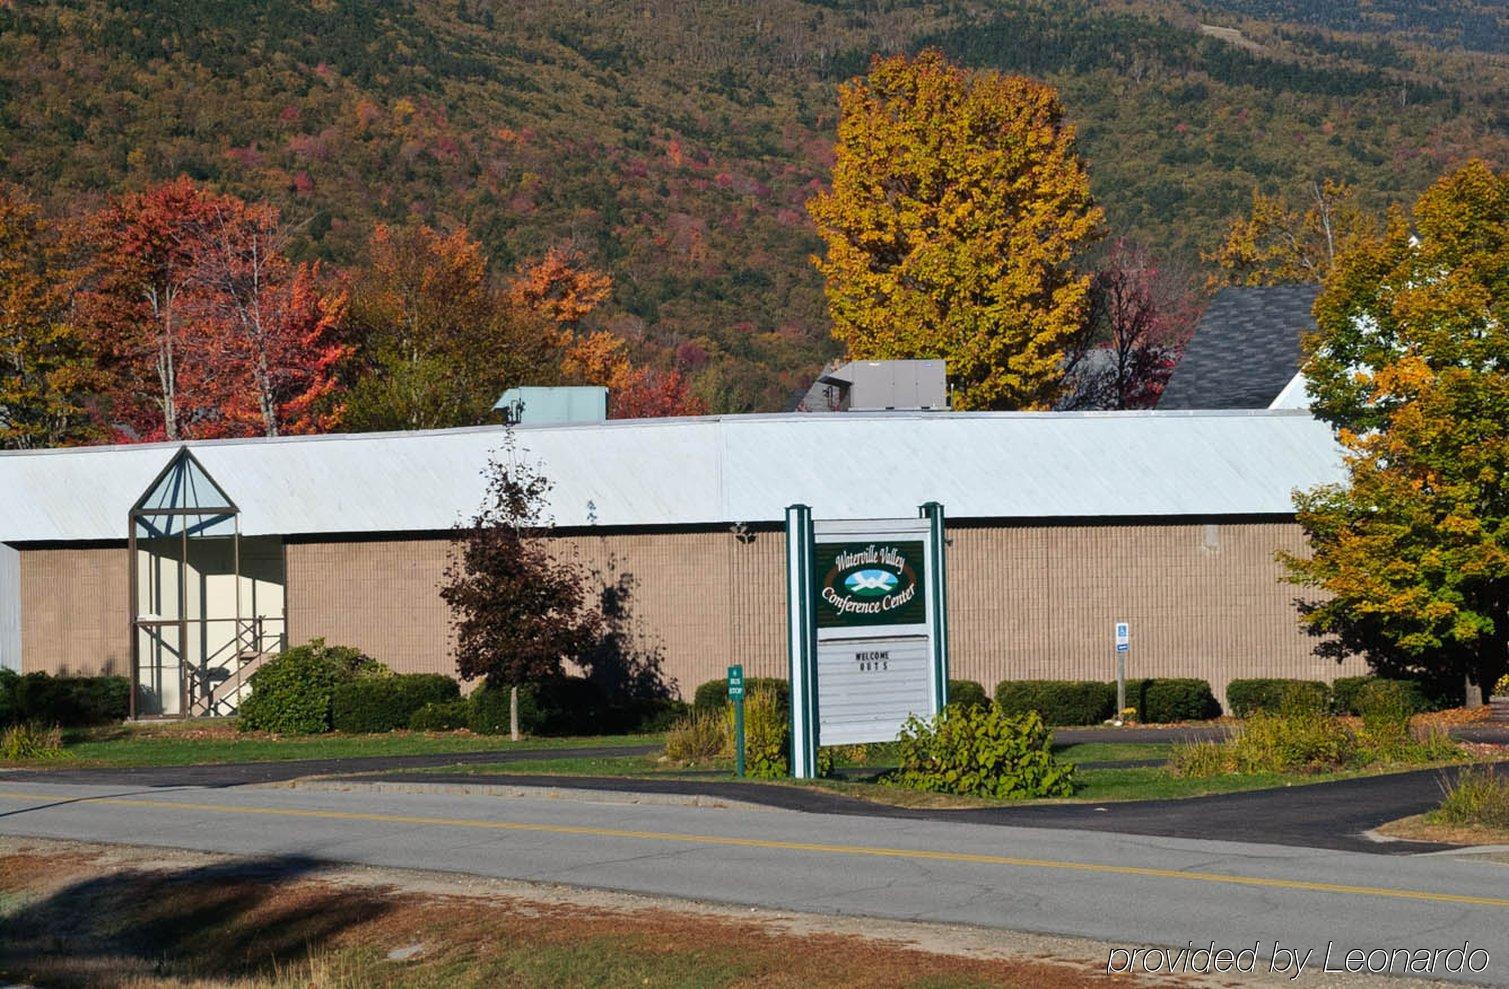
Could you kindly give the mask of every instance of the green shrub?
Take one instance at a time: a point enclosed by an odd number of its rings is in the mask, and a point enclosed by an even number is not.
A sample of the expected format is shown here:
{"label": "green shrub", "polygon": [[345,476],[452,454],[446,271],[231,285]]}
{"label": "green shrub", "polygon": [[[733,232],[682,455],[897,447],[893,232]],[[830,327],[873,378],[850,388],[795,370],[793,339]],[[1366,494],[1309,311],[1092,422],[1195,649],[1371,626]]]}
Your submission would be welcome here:
{"label": "green shrub", "polygon": [[997,685],[995,699],[1005,715],[1016,715],[1037,712],[1048,726],[1086,725],[1099,724],[1111,716],[1115,703],[1115,685],[1093,681],[1020,680],[1006,680]]}
{"label": "green shrub", "polygon": [[1411,727],[1412,716],[1420,709],[1421,695],[1406,681],[1376,680],[1363,686],[1356,696],[1362,724],[1357,733],[1360,760],[1369,763],[1400,763],[1442,761],[1458,758],[1463,754],[1461,748],[1443,731],[1434,728],[1418,737]]}
{"label": "green shrub", "polygon": [[667,758],[680,763],[692,763],[713,759],[725,752],[728,740],[725,730],[724,718],[718,714],[693,711],[671,727],[667,734],[665,752]]}
{"label": "green shrub", "polygon": [[0,728],[4,728],[14,721],[19,720],[19,716],[16,704],[16,689],[20,679],[19,675],[12,670],[5,668],[0,668]]}
{"label": "green shrub", "polygon": [[928,722],[914,717],[908,720],[898,739],[899,768],[890,779],[894,784],[920,790],[999,799],[1018,799],[1071,796],[1073,789],[1074,766],[1057,764],[1051,753],[1052,734],[1036,710],[1015,716],[1006,713],[997,705],[982,707],[950,705]]}
{"label": "green shrub", "polygon": [[454,679],[438,674],[420,673],[361,679],[335,685],[331,702],[331,724],[334,730],[349,733],[378,733],[408,727],[414,713],[429,703],[440,703],[459,699],[459,686]]}
{"label": "green shrub", "polygon": [[[1411,699],[1414,714],[1441,706],[1431,701],[1420,683],[1410,680],[1387,679],[1375,676],[1340,677],[1332,683],[1333,709],[1338,713],[1359,716],[1363,713],[1364,695],[1374,690],[1401,691]],[[1379,687],[1378,684],[1389,684],[1394,686]]]}
{"label": "green shrub", "polygon": [[429,702],[412,713],[407,726],[412,730],[419,731],[451,731],[467,727],[471,709],[469,702],[460,698],[447,701]]}
{"label": "green shrub", "polygon": [[44,672],[34,672],[19,676],[7,670],[8,675],[0,684],[0,723],[28,721],[66,727],[97,725],[122,721],[129,715],[130,681],[122,676],[52,676]]}
{"label": "green shrub", "polygon": [[[468,698],[468,714],[467,727],[477,734],[498,735],[510,733],[510,693],[507,687],[493,686],[486,683],[474,692]],[[524,702],[521,696],[521,709]]]}
{"label": "green shrub", "polygon": [[0,761],[49,760],[64,757],[61,729],[56,725],[44,725],[34,722],[21,722],[4,729],[0,734]]}
{"label": "green shrub", "polygon": [[[753,778],[776,779],[789,775],[789,705],[776,691],[765,687],[746,691],[745,706],[745,754],[746,774]],[[732,752],[734,746],[732,705],[727,705],[723,718],[725,751]]]}
{"label": "green shrub", "polygon": [[[600,734],[614,730],[612,723],[613,710],[601,688],[583,677],[564,677],[519,686],[519,726],[521,733],[536,736],[556,736],[578,734]],[[507,734],[510,730],[510,687],[490,679],[471,695],[472,709],[468,725],[472,731],[485,734]]]}
{"label": "green shrub", "polygon": [[1226,744],[1214,741],[1201,741],[1190,743],[1175,743],[1172,749],[1170,766],[1177,775],[1190,778],[1208,778],[1229,772],[1231,768],[1230,750]]}
{"label": "green shrub", "polygon": [[[1144,724],[1161,724],[1210,719],[1220,715],[1221,709],[1207,680],[1191,678],[1152,678],[1127,681],[1127,705],[1136,708],[1138,721]],[[1114,684],[1111,688],[1114,706]]]}
{"label": "green shrub", "polygon": [[1301,692],[1312,695],[1316,706],[1321,709],[1328,709],[1330,704],[1330,690],[1327,684],[1321,681],[1277,678],[1233,679],[1227,686],[1226,692],[1228,705],[1235,716],[1244,718],[1257,711],[1277,712],[1286,699],[1286,694]]}
{"label": "green shrub", "polygon": [[259,730],[287,734],[311,734],[330,731],[332,698],[337,685],[360,679],[375,679],[394,675],[386,668],[354,648],[326,645],[322,638],[288,650],[259,667],[248,680],[252,692],[241,703],[237,725],[243,731]]}
{"label": "green shrub", "polygon": [[629,702],[620,708],[615,708],[616,714],[613,722],[623,731],[637,733],[665,732],[694,713],[691,705],[673,698],[654,698]]}
{"label": "green shrub", "polygon": [[948,700],[950,704],[957,704],[968,706],[984,707],[990,705],[990,698],[980,683],[970,680],[948,680]]}
{"label": "green shrub", "polygon": [[1463,769],[1454,781],[1448,785],[1445,797],[1438,810],[1432,813],[1432,819],[1452,825],[1501,829],[1509,828],[1509,780],[1489,767]]}
{"label": "green shrub", "polygon": [[1356,742],[1352,733],[1332,716],[1319,711],[1296,711],[1277,713],[1258,711],[1249,717],[1228,748],[1232,767],[1237,772],[1252,774],[1260,773],[1323,772],[1339,768],[1351,762],[1356,752]]}
{"label": "green shrub", "polygon": [[[727,702],[727,678],[707,681],[697,687],[693,696],[693,707],[696,712],[713,713],[722,712]],[[745,682],[746,697],[755,690],[765,690],[774,693],[779,703],[784,706],[789,706],[790,689],[788,681],[781,678],[746,677]]]}

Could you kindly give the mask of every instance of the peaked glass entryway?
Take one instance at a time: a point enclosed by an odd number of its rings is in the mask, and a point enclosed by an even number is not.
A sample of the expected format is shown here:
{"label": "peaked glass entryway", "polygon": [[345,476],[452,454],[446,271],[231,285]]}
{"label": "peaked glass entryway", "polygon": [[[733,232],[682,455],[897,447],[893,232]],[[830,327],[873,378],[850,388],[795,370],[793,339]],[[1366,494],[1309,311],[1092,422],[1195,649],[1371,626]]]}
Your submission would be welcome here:
{"label": "peaked glass entryway", "polygon": [[133,717],[183,717],[234,713],[251,672],[266,658],[285,647],[282,541],[275,537],[242,537],[239,508],[186,447],[173,457],[131,510],[129,546],[132,583]]}

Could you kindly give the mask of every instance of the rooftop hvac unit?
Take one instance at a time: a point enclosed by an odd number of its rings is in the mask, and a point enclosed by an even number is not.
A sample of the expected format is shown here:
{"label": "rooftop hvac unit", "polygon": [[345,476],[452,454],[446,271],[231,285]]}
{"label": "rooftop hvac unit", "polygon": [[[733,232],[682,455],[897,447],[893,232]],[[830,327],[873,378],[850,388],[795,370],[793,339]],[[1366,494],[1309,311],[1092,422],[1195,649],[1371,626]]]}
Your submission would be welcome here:
{"label": "rooftop hvac unit", "polygon": [[607,419],[607,388],[600,386],[526,386],[507,389],[494,405],[494,411],[501,411],[506,421],[518,424],[548,424],[601,422]]}
{"label": "rooftop hvac unit", "polygon": [[945,410],[949,408],[946,375],[946,362],[942,360],[891,360],[887,361],[851,361],[827,373],[818,380],[828,387],[828,406],[831,411]]}

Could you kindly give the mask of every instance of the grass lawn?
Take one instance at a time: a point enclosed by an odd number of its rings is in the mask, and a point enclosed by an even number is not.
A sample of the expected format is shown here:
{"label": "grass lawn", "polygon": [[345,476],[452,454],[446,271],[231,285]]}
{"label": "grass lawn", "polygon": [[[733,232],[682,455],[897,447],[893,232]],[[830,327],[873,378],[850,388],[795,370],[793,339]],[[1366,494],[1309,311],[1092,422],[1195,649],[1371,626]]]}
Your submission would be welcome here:
{"label": "grass lawn", "polygon": [[[1414,764],[1368,770],[1315,774],[1230,774],[1198,779],[1177,776],[1162,766],[1115,768],[1080,768],[1077,773],[1078,790],[1067,802],[1101,802],[1191,797],[1317,783],[1380,773],[1419,770],[1442,764]],[[656,755],[625,755],[616,757],[544,759],[515,763],[481,763],[426,770],[438,776],[541,775],[706,779],[734,782],[730,760],[720,759],[701,764],[683,765],[663,761]],[[963,808],[1003,805],[1001,801],[920,792],[882,784],[874,778],[889,767],[882,765],[867,767],[846,777],[808,781],[779,780],[773,781],[745,780],[750,785],[811,786],[896,806]],[[1167,758],[1169,746],[1162,744],[1115,743],[1068,747],[1055,755],[1067,761],[1090,762]]]}
{"label": "grass lawn", "polygon": [[1088,743],[1057,745],[1053,746],[1053,755],[1057,760],[1079,764],[1085,763],[1157,759],[1163,760],[1171,757],[1173,748],[1171,743]]}
{"label": "grass lawn", "polygon": [[64,732],[65,758],[39,762],[0,763],[0,765],[42,768],[159,766],[372,756],[436,754],[570,747],[663,744],[662,735],[636,735],[583,738],[531,738],[515,744],[505,737],[459,733],[423,733],[403,732],[369,735],[272,736],[258,733],[241,734],[224,721],[201,720],[169,723],[137,723]]}

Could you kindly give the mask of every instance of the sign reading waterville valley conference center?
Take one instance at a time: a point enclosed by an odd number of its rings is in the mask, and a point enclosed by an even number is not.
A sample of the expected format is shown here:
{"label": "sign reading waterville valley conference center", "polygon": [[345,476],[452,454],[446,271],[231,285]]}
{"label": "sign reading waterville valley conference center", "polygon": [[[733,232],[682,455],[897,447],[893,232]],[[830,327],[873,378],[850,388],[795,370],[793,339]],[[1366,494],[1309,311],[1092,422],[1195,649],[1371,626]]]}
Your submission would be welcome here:
{"label": "sign reading waterville valley conference center", "polygon": [[894,740],[909,716],[931,717],[946,703],[947,656],[943,570],[943,507],[930,503],[913,519],[813,521],[806,506],[793,506],[787,513],[789,611],[792,697],[793,776],[813,776],[817,746]]}

